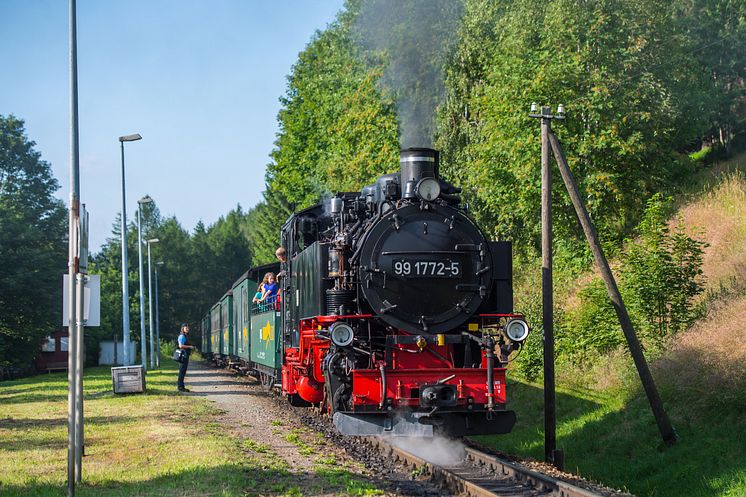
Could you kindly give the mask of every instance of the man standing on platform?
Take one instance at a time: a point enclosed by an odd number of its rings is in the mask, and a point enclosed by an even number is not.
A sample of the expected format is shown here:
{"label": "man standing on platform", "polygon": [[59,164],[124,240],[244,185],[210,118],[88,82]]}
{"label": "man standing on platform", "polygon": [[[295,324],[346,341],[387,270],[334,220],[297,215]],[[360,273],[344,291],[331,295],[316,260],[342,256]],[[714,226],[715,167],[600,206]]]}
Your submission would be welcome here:
{"label": "man standing on platform", "polygon": [[188,335],[190,330],[188,323],[181,323],[181,331],[178,340],[178,346],[183,352],[183,361],[180,363],[178,379],[178,391],[183,392],[190,392],[185,386],[184,381],[188,367],[190,352],[196,347],[189,343]]}

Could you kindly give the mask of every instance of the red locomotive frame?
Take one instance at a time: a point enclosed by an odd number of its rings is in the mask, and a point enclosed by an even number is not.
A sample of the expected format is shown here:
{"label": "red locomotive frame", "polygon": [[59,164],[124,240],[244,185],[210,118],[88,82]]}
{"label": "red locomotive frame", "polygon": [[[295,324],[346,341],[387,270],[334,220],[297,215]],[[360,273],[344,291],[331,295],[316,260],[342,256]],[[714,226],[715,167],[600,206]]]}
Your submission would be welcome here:
{"label": "red locomotive frame", "polygon": [[[385,412],[395,409],[417,410],[420,406],[419,390],[422,386],[443,382],[456,386],[457,398],[453,410],[504,410],[506,402],[506,367],[493,367],[493,392],[489,392],[487,381],[488,373],[488,360],[486,352],[482,351],[481,363],[479,368],[455,368],[450,359],[452,344],[399,344],[391,351],[390,366],[381,358],[375,361],[376,369],[355,369],[350,372],[353,380],[353,413]],[[324,404],[324,387],[325,380],[322,370],[322,363],[330,347],[330,340],[319,333],[338,321],[347,321],[374,318],[371,314],[338,316],[318,316],[301,320],[299,347],[286,347],[282,372],[282,392],[288,396],[298,395],[302,400],[314,404]],[[473,316],[478,323],[471,323],[470,329],[476,324],[478,329],[501,319],[523,318],[521,314],[480,314]],[[407,336],[412,334],[400,330],[396,335]]]}

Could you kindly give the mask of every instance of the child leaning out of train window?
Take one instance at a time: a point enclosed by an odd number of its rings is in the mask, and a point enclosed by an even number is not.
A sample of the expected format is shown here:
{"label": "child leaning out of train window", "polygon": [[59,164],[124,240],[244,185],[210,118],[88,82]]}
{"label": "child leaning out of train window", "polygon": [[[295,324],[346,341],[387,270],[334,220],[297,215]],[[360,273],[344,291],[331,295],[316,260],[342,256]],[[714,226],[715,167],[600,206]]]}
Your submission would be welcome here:
{"label": "child leaning out of train window", "polygon": [[264,290],[262,295],[261,300],[267,303],[274,303],[276,299],[278,292],[278,287],[274,273],[270,272],[265,275],[263,282]]}

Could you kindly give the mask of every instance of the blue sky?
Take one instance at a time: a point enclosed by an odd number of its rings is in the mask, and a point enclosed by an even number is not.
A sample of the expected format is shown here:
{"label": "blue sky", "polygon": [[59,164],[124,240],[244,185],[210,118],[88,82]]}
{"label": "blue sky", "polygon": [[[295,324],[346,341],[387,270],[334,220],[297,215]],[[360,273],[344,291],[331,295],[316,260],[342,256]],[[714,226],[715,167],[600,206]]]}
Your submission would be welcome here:
{"label": "blue sky", "polygon": [[[127,217],[133,220],[138,199],[149,193],[165,216],[174,215],[190,231],[200,219],[209,225],[240,203],[246,209],[260,201],[264,185],[264,174],[277,130],[276,117],[291,67],[316,30],[324,28],[341,8],[344,0],[128,0],[78,0],[78,47],[81,199],[86,205],[91,217],[90,247],[95,251],[105,242],[122,202],[119,136],[139,132],[144,140],[125,144]],[[27,134],[51,166],[62,188],[56,194],[67,203],[69,188],[68,0],[0,0],[0,114],[25,119]]]}

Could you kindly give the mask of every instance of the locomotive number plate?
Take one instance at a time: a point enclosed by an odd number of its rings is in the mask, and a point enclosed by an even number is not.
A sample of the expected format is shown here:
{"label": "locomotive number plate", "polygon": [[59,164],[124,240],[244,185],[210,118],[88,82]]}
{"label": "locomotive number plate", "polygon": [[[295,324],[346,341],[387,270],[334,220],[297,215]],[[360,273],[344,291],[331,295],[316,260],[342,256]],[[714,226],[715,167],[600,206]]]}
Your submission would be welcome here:
{"label": "locomotive number plate", "polygon": [[444,261],[397,259],[393,261],[393,274],[406,277],[449,278],[458,278],[461,274],[461,262],[448,260]]}

